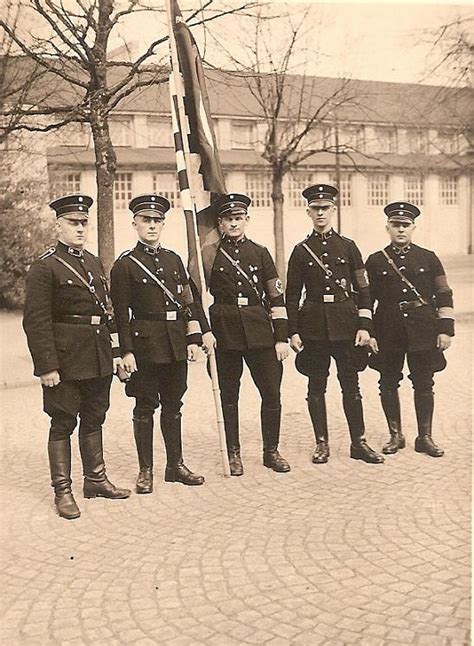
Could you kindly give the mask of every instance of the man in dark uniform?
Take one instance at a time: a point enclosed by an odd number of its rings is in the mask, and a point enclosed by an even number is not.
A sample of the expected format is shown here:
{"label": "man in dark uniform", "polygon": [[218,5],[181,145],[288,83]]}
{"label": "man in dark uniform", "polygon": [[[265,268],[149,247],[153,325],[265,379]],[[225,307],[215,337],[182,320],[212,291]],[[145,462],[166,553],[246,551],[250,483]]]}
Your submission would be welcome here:
{"label": "man in dark uniform", "polygon": [[[296,245],[289,259],[286,295],[291,346],[298,353],[297,368],[309,377],[307,401],[317,443],[312,459],[314,464],[327,463],[329,456],[328,432],[325,395],[331,357],[335,359],[337,366],[337,376],[342,390],[343,406],[351,437],[350,457],[370,463],[382,463],[384,458],[370,448],[365,439],[365,429],[360,391],[358,381],[358,370],[355,347],[365,345],[369,342],[372,312],[369,286],[360,252],[353,241],[338,234],[331,228],[331,221],[336,210],[335,201],[339,192],[334,186],[319,184],[304,189],[303,194],[307,201],[307,213],[313,222],[313,231],[303,242]],[[352,298],[351,289],[358,293],[358,307]],[[305,292],[304,304],[300,307],[303,288]]]}
{"label": "man in dark uniform", "polygon": [[131,200],[129,207],[133,214],[133,225],[137,232],[138,242],[135,248],[122,254],[115,263],[111,275],[111,292],[125,369],[132,375],[126,386],[126,394],[137,399],[133,414],[133,426],[140,468],[135,488],[139,494],[151,493],[153,489],[153,414],[161,402],[160,422],[167,458],[165,481],[182,483],[186,485],[203,485],[204,478],[191,472],[182,461],[181,416],[182,399],[187,388],[187,360],[193,361],[197,358],[202,338],[197,309],[193,299],[186,271],[178,254],[159,245],[166,214],[170,207],[169,200],[159,195],[139,195]]}
{"label": "man in dark uniform", "polygon": [[210,291],[215,300],[210,309],[211,328],[217,340],[216,358],[231,475],[236,476],[244,475],[240,452],[238,401],[244,360],[261,395],[261,428],[263,439],[263,465],[279,473],[291,471],[289,464],[278,452],[281,417],[280,387],[282,376],[282,362],[288,355],[287,318],[282,287],[273,260],[266,248],[248,239],[245,235],[245,229],[249,220],[248,209],[251,202],[249,197],[239,194],[222,195],[217,204],[218,220],[223,236],[213,265],[210,283]]}
{"label": "man in dark uniform", "polygon": [[398,388],[403,376],[403,367],[406,355],[414,392],[414,398],[418,429],[418,436],[415,442],[415,450],[433,457],[441,457],[445,452],[432,441],[432,422],[434,405],[433,378],[434,372],[444,369],[446,363],[442,353],[449,347],[454,333],[453,300],[442,265],[435,253],[411,243],[416,219],[421,211],[414,205],[406,202],[395,202],[386,206],[384,211],[388,218],[386,228],[392,242],[383,250],[369,256],[366,266],[370,277],[372,296],[378,304],[374,319],[375,335],[370,344],[375,355],[370,364],[381,373],[379,382],[381,402],[387,421],[391,439],[381,450],[386,454],[392,454],[405,447],[405,439],[402,432]]}
{"label": "man in dark uniform", "polygon": [[44,410],[51,418],[48,447],[52,483],[55,493],[55,505],[60,516],[69,519],[80,517],[80,513],[71,491],[71,450],[70,437],[80,417],[79,442],[84,474],[84,497],[127,498],[130,494],[129,489],[118,489],[107,478],[104,464],[102,442],[102,427],[109,405],[109,396],[113,370],[112,342],[116,336],[108,306],[108,288],[103,267],[99,259],[84,249],[88,224],[88,211],[94,200],[86,195],[69,195],[53,201],[50,205],[56,212],[59,239],[56,245],[47,251],[31,266],[26,279],[26,296],[23,324],[34,365],[34,374],[40,378],[43,389]]}

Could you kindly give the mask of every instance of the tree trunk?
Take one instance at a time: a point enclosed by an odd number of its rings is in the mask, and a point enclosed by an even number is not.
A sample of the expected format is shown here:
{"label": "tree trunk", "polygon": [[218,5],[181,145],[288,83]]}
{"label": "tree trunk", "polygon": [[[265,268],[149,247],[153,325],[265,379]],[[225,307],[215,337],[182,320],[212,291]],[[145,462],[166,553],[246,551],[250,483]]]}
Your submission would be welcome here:
{"label": "tree trunk", "polygon": [[116,170],[116,155],[111,140],[107,120],[99,112],[91,116],[91,125],[94,143],[97,191],[97,217],[98,239],[98,251],[108,276],[115,258],[114,241],[114,185]]}
{"label": "tree trunk", "polygon": [[273,213],[273,222],[275,245],[275,262],[279,277],[285,284],[286,272],[285,254],[284,241],[284,226],[283,213],[284,197],[282,188],[283,178],[283,174],[279,171],[273,171],[272,178],[272,191]]}

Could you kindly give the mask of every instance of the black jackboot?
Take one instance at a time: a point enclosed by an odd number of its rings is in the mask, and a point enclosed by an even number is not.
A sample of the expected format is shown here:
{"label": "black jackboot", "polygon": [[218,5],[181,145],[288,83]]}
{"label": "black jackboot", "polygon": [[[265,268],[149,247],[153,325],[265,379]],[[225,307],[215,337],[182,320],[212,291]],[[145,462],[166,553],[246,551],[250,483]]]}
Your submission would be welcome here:
{"label": "black jackboot", "polygon": [[102,435],[102,431],[97,431],[92,433],[83,433],[79,432],[79,443],[83,466],[84,480],[84,486],[83,490],[85,498],[90,498],[101,497],[113,499],[122,499],[127,498],[131,495],[131,490],[118,488],[109,481],[106,475],[105,466],[103,456]]}
{"label": "black jackboot", "polygon": [[361,397],[359,394],[347,395],[343,395],[343,407],[348,424],[351,438],[350,457],[354,459],[362,460],[368,463],[379,464],[384,462],[383,456],[375,452],[367,443],[365,439],[365,429]]}
{"label": "black jackboot", "polygon": [[263,465],[279,473],[289,472],[291,469],[289,463],[278,453],[278,448],[280,432],[281,414],[281,407],[273,409],[261,407],[261,425],[263,441]]}
{"label": "black jackboot", "polygon": [[444,454],[444,450],[437,446],[432,439],[432,423],[434,408],[434,396],[433,392],[414,392],[415,408],[418,427],[418,436],[415,441],[415,451],[426,454],[432,457],[442,457]]}
{"label": "black jackboot", "polygon": [[136,482],[136,494],[147,494],[152,493],[153,489],[153,415],[145,417],[137,417],[133,419],[133,428],[139,463],[139,473]]}
{"label": "black jackboot", "polygon": [[390,440],[383,446],[382,451],[383,453],[388,455],[396,453],[399,449],[405,448],[406,444],[405,438],[402,432],[401,425],[401,416],[399,395],[398,391],[399,390],[380,392],[381,403],[387,422],[390,435]]}
{"label": "black jackboot", "polygon": [[55,492],[55,497],[54,502],[59,516],[68,519],[74,519],[80,517],[81,513],[74,499],[71,489],[71,452],[70,437],[60,440],[48,442],[48,453],[51,476],[51,484]]}
{"label": "black jackboot", "polygon": [[324,392],[323,394],[314,395],[308,398],[308,408],[310,415],[316,440],[316,448],[312,456],[312,462],[318,464],[327,463],[330,455],[328,440],[328,431],[326,405]]}
{"label": "black jackboot", "polygon": [[222,408],[224,420],[226,440],[230,471],[231,476],[243,476],[243,466],[240,453],[239,430],[239,421],[238,404],[231,404],[229,405],[223,405]]}
{"label": "black jackboot", "polygon": [[193,486],[202,485],[205,477],[192,473],[183,462],[181,432],[181,413],[173,414],[168,414],[161,412],[161,429],[165,445],[167,457],[167,463],[165,471],[165,482],[179,482],[183,484]]}

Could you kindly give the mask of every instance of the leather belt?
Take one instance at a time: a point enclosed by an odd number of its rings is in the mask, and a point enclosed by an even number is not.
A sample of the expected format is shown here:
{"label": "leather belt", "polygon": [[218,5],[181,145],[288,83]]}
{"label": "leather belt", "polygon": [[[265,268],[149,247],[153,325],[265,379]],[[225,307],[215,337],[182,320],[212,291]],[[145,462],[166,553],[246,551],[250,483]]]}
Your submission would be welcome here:
{"label": "leather belt", "polygon": [[427,305],[425,303],[421,303],[418,299],[413,301],[403,301],[398,303],[398,308],[403,312]]}
{"label": "leather belt", "polygon": [[216,304],[220,304],[233,305],[240,307],[253,306],[260,306],[263,304],[259,302],[255,302],[256,299],[251,297],[237,297],[229,296],[227,297],[216,297],[214,301]]}
{"label": "leather belt", "polygon": [[105,315],[93,315],[89,316],[81,315],[65,315],[55,319],[54,322],[57,323],[78,324],[85,325],[99,325],[104,324],[108,321]]}
{"label": "leather belt", "polygon": [[307,302],[319,305],[322,301],[323,303],[332,302],[342,302],[348,300],[348,297],[341,293],[335,294],[322,294],[319,300],[310,299],[306,299],[306,303]]}
{"label": "leather belt", "polygon": [[138,320],[161,321],[169,321],[180,320],[184,319],[184,313],[174,310],[170,311],[165,311],[149,314],[137,315],[133,316],[133,320]]}

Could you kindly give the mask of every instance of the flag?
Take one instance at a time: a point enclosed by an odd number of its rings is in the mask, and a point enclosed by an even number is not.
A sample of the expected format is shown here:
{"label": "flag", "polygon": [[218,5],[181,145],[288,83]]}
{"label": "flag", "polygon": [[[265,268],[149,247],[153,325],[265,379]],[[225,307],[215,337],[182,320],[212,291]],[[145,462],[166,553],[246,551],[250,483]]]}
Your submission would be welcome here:
{"label": "flag", "polygon": [[[184,22],[176,0],[169,0],[171,67],[170,82],[171,108],[180,195],[185,216],[188,244],[188,270],[193,281],[201,292],[200,265],[201,261],[207,285],[209,284],[210,276],[220,237],[212,203],[218,195],[226,193],[224,176],[219,158],[210,110],[210,106],[202,63],[197,45],[188,27]],[[196,248],[198,236],[200,249]]]}

